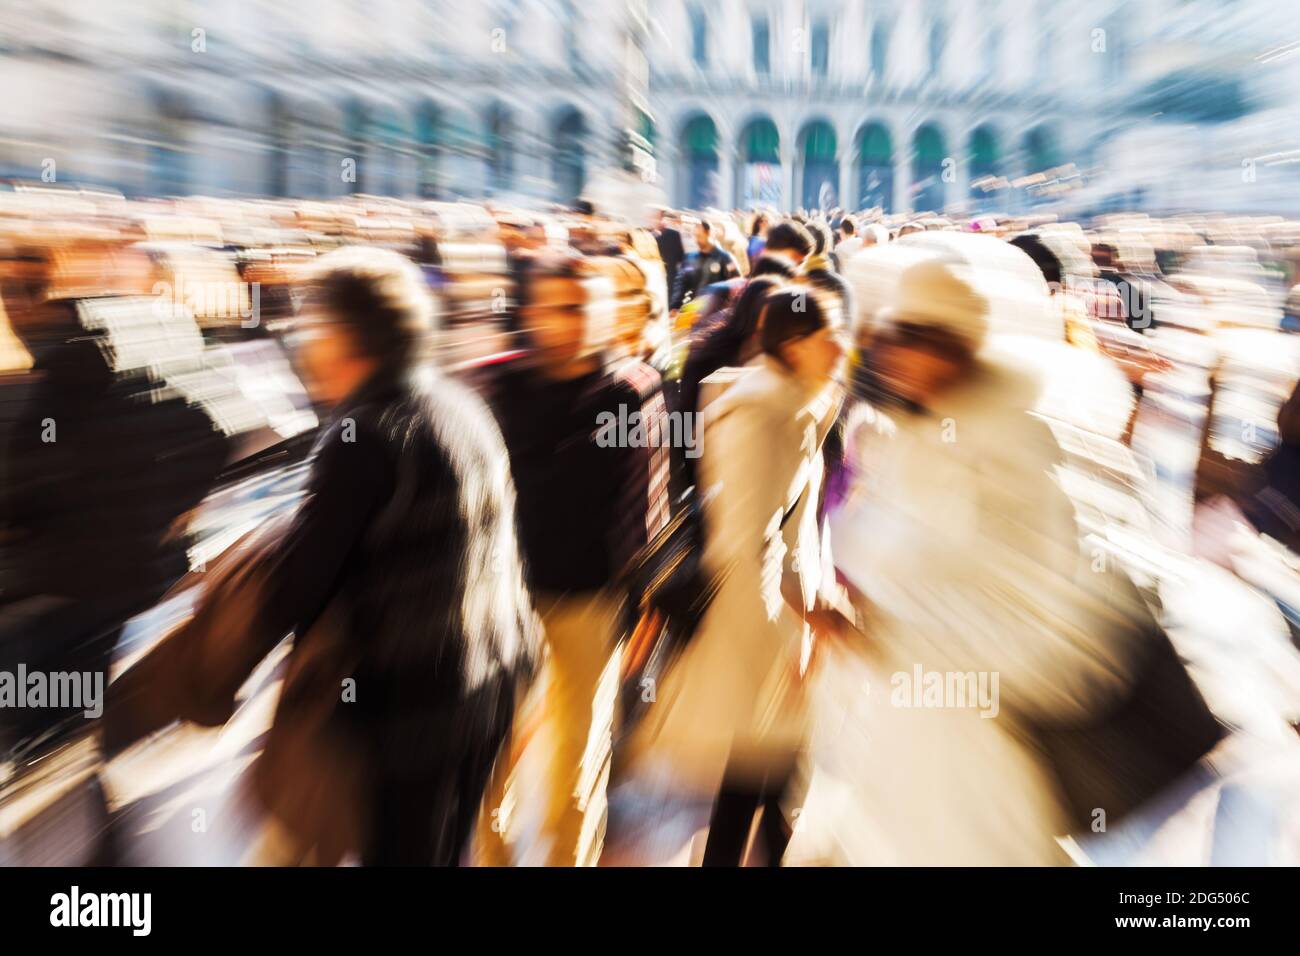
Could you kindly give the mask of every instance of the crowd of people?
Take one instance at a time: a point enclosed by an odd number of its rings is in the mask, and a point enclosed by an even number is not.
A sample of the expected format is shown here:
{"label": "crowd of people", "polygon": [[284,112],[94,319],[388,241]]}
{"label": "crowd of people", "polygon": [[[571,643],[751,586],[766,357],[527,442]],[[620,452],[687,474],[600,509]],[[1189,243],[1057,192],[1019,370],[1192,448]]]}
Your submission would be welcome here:
{"label": "crowd of people", "polygon": [[[865,211],[653,211],[647,227],[609,220],[589,205],[547,211],[363,197],[331,203],[186,199],[149,201],[37,190],[0,196],[0,369],[4,414],[0,671],[113,671],[102,722],[64,708],[3,712],[10,789],[49,751],[90,733],[110,758],[178,720],[219,727],[259,662],[292,640],[273,725],[249,785],[267,826],[257,862],[507,865],[530,839],[550,866],[599,861],[607,791],[645,777],[711,801],[703,865],[781,864],[816,767],[829,711],[847,728],[852,803],[881,836],[845,862],[1037,865],[1067,862],[1061,838],[1089,831],[1097,809],[1123,818],[1201,766],[1238,726],[1191,677],[1166,631],[1170,555],[1213,564],[1266,600],[1278,659],[1279,734],[1294,739],[1300,716],[1297,432],[1300,223],[1257,217],[1111,215],[1076,224],[1048,214],[963,220]],[[199,542],[204,506],[216,490],[287,465],[306,462],[305,492],[296,507]],[[125,669],[114,655],[125,622],[177,592],[192,595],[192,612]],[[541,782],[522,782],[521,753],[543,749]],[[536,833],[519,825],[521,803],[536,806]]]}

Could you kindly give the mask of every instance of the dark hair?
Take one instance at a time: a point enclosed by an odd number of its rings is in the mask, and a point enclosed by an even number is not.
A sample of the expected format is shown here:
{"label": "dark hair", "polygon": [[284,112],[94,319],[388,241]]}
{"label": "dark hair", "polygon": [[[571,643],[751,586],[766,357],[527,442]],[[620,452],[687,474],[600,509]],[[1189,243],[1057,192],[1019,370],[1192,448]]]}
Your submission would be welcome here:
{"label": "dark hair", "polygon": [[783,286],[786,282],[781,275],[765,274],[750,279],[732,306],[732,316],[729,325],[736,335],[739,342],[743,342],[757,330],[762,309],[769,294]]}
{"label": "dark hair", "polygon": [[305,299],[331,319],[347,327],[358,347],[364,354],[385,364],[405,366],[415,358],[417,347],[433,326],[433,306],[422,276],[414,263],[394,251],[362,246],[342,247],[320,258],[308,283]]}
{"label": "dark hair", "polygon": [[840,230],[847,235],[856,235],[856,224],[854,220],[851,216],[845,216],[841,221],[839,225]]}
{"label": "dark hair", "polygon": [[834,240],[830,229],[824,221],[814,220],[808,223],[808,230],[813,240],[813,253],[820,256],[825,253],[833,246]]}
{"label": "dark hair", "polygon": [[873,348],[890,346],[924,350],[958,364],[967,363],[974,354],[968,341],[959,335],[943,327],[901,321],[893,324],[879,332],[872,344]]}
{"label": "dark hair", "polygon": [[814,289],[805,286],[791,285],[773,291],[766,297],[759,320],[761,324],[760,339],[763,352],[780,360],[782,346],[816,333],[827,325],[828,312],[822,303],[821,294]]}
{"label": "dark hair", "polygon": [[768,229],[765,251],[778,251],[787,250],[795,252],[805,257],[812,252],[814,244],[813,238],[805,227],[791,220],[785,220]]}
{"label": "dark hair", "polygon": [[712,231],[712,225],[710,221],[706,219],[701,219],[697,221],[697,225],[703,229],[706,235],[711,235]]}
{"label": "dark hair", "polygon": [[1059,287],[1062,280],[1062,264],[1054,252],[1045,244],[1041,238],[1033,234],[1022,234],[1011,239],[1010,244],[1022,249],[1034,262],[1048,283]]}
{"label": "dark hair", "polygon": [[759,212],[755,217],[752,224],[750,236],[754,237],[758,236],[759,229],[768,222],[768,218],[767,213]]}

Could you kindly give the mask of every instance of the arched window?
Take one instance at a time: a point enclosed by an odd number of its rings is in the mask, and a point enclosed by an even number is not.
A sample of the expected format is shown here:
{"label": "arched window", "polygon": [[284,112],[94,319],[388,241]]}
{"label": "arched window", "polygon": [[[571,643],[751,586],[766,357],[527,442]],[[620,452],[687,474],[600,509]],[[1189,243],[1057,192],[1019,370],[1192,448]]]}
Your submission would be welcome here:
{"label": "arched window", "polygon": [[426,198],[438,198],[442,195],[439,174],[440,132],[441,125],[439,109],[432,102],[424,101],[416,109],[416,150],[418,158],[417,179],[417,191],[420,196]]}
{"label": "arched window", "polygon": [[345,191],[351,193],[360,193],[365,191],[365,176],[367,164],[362,159],[365,153],[368,116],[365,106],[358,99],[350,99],[344,107],[344,138],[355,164],[354,174],[350,180],[344,179]]}
{"label": "arched window", "polygon": [[1039,125],[1027,132],[1024,139],[1025,173],[1030,174],[1043,172],[1061,164],[1050,131]]}
{"label": "arched window", "polygon": [[739,181],[740,207],[748,209],[771,205],[779,208],[783,206],[780,160],[780,140],[777,128],[771,118],[761,117],[750,121],[741,131],[738,141],[738,149],[741,159]]}
{"label": "arched window", "polygon": [[514,159],[514,138],[513,121],[509,111],[500,104],[494,104],[489,111],[487,124],[489,184],[493,191],[509,191],[513,185]]}
{"label": "arched window", "polygon": [[942,133],[935,127],[926,124],[918,130],[914,139],[913,178],[912,186],[914,198],[912,207],[918,211],[940,211],[944,208],[946,191],[944,180],[946,149]]}
{"label": "arched window", "polygon": [[683,199],[687,207],[696,209],[719,204],[718,187],[718,132],[713,120],[707,116],[701,114],[689,121],[683,129],[681,146],[684,168],[684,184]]}
{"label": "arched window", "polygon": [[571,203],[579,197],[585,182],[585,141],[587,133],[585,122],[581,114],[576,109],[568,108],[560,117],[555,127],[553,165],[553,177],[558,197],[561,201]]}
{"label": "arched window", "polygon": [[885,213],[892,212],[894,180],[892,140],[887,129],[880,124],[872,123],[862,129],[859,138],[858,161],[858,193],[856,208],[867,209],[878,207]]}
{"label": "arched window", "polygon": [[838,204],[838,179],[837,144],[834,129],[825,121],[815,121],[805,126],[799,137],[799,146],[802,158],[803,176],[800,205],[808,209],[828,209]]}
{"label": "arched window", "polygon": [[992,203],[993,197],[990,180],[1000,174],[1000,157],[996,134],[990,127],[981,126],[971,134],[969,156],[970,197],[978,209]]}

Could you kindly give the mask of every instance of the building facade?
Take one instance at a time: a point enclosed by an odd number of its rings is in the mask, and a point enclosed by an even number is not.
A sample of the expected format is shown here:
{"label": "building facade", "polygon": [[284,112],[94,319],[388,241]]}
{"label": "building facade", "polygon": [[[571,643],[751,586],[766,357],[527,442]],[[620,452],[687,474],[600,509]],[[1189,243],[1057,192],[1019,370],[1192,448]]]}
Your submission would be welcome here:
{"label": "building facade", "polygon": [[0,175],[110,185],[130,193],[331,197],[355,193],[569,202],[583,193],[611,195],[594,183],[634,158],[643,183],[676,206],[879,207],[887,212],[1012,210],[1043,202],[1064,209],[1112,205],[1298,211],[1300,55],[1285,43],[1300,14],[1258,0],[823,0],[474,0],[9,0],[0,7],[0,79],[7,98],[0,116]]}
{"label": "building facade", "polygon": [[330,197],[356,192],[448,198],[516,195],[566,201],[578,196],[592,172],[614,161],[626,106],[623,90],[626,10],[617,3],[591,11],[570,0],[192,0],[11,0],[0,15],[0,72],[9,101],[0,121],[0,174],[38,178],[53,164],[58,181],[100,183],[144,195],[195,192],[234,195]]}

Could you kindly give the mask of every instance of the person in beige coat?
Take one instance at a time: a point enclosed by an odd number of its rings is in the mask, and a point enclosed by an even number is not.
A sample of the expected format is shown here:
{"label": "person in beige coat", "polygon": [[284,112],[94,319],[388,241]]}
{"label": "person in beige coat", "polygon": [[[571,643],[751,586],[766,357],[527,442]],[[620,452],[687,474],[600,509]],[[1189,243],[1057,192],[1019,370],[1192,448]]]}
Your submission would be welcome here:
{"label": "person in beige coat", "polygon": [[823,470],[821,446],[838,412],[841,394],[834,379],[846,353],[840,315],[833,305],[809,288],[787,287],[770,292],[761,314],[763,355],[744,370],[723,370],[736,380],[706,408],[700,485],[705,517],[704,566],[721,584],[691,643],[670,673],[638,734],[640,755],[663,762],[676,781],[717,793],[704,860],[705,865],[739,865],[756,810],[770,866],[779,864],[790,835],[780,805],[792,786],[808,727],[804,688],[813,631],[828,635],[845,622],[832,607],[842,592],[835,587],[817,513]]}

